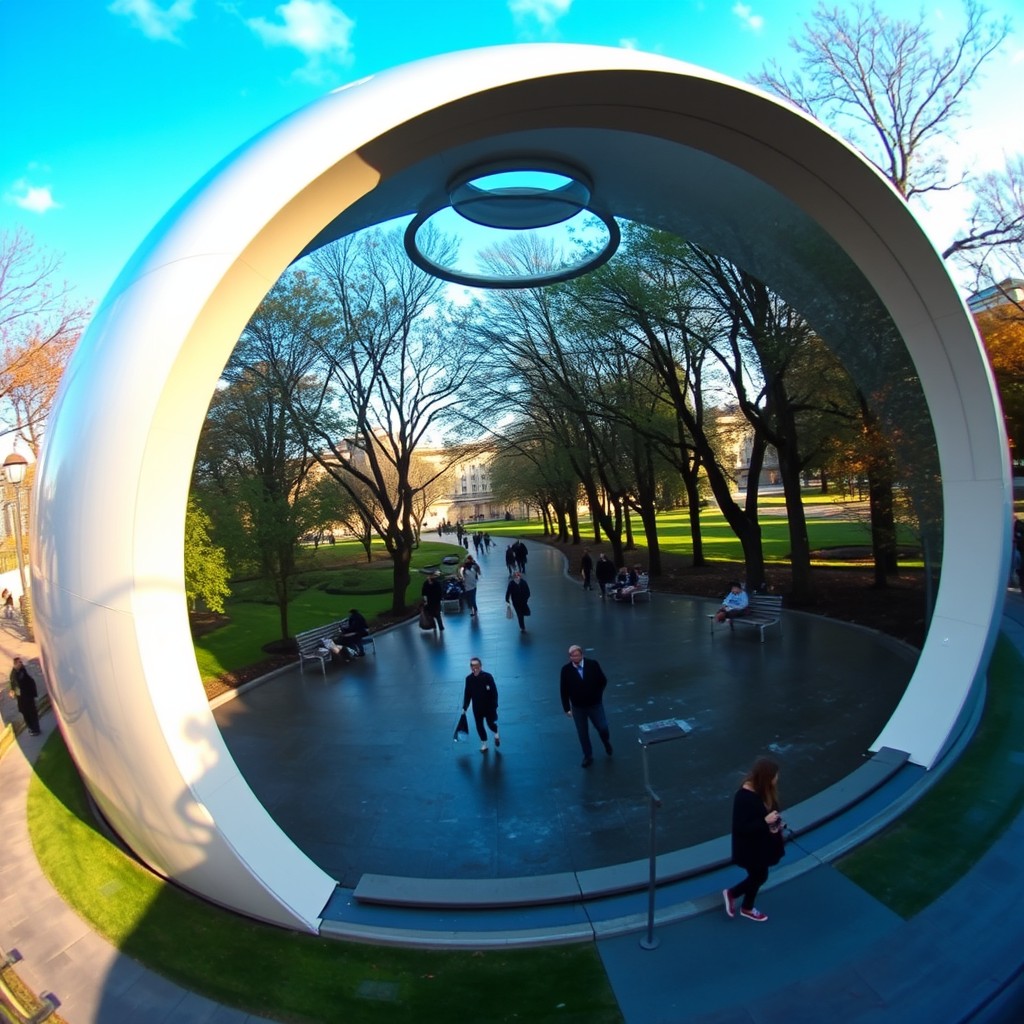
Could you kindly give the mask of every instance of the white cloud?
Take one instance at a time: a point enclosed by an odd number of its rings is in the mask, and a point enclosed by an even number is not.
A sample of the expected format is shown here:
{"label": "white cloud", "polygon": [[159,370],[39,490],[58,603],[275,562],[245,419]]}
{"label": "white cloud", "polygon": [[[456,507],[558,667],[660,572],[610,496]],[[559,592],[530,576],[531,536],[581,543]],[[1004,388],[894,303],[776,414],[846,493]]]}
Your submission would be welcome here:
{"label": "white cloud", "polygon": [[567,14],[574,0],[508,0],[508,8],[517,21],[533,17],[545,29],[551,29],[557,20]]}
{"label": "white cloud", "polygon": [[154,0],[114,0],[107,8],[112,13],[126,16],[149,38],[175,42],[179,41],[177,33],[180,26],[194,18],[193,9],[195,0],[174,0],[164,8]]}
{"label": "white cloud", "polygon": [[280,21],[273,23],[263,18],[248,19],[246,23],[267,46],[284,46],[298,49],[306,58],[307,64],[302,74],[311,79],[322,77],[324,63],[345,64],[351,59],[351,35],[356,23],[329,0],[288,0],[274,9]]}
{"label": "white cloud", "polygon": [[743,29],[755,32],[760,32],[764,25],[764,17],[758,14],[754,14],[751,6],[743,3],[736,3],[732,8],[732,12],[740,21]]}
{"label": "white cloud", "polygon": [[43,214],[53,208],[57,208],[61,205],[54,200],[49,186],[34,186],[24,179],[20,179],[12,184],[11,189],[5,194],[5,199],[21,208],[34,213]]}

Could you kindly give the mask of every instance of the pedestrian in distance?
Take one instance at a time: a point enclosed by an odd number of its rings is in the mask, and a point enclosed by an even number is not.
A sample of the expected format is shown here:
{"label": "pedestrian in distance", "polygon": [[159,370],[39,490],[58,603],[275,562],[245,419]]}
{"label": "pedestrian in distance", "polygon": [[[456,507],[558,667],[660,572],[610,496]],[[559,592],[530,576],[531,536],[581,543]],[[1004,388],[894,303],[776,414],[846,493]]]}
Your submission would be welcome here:
{"label": "pedestrian in distance", "polygon": [[584,549],[581,560],[581,574],[583,585],[583,589],[588,591],[592,589],[593,560],[588,549]]}
{"label": "pedestrian in distance", "polygon": [[12,592],[5,587],[0,595],[0,600],[3,604],[3,614],[6,619],[14,619],[14,600]]}
{"label": "pedestrian in distance", "polygon": [[608,559],[604,553],[600,553],[595,568],[595,573],[598,586],[602,600],[606,597],[606,591],[613,584],[616,575],[616,571],[612,562]]}
{"label": "pedestrian in distance", "polygon": [[441,631],[445,630],[441,608],[444,592],[440,571],[436,571],[423,583],[422,593],[423,600],[428,613],[433,620],[435,627]]}
{"label": "pedestrian in distance", "polygon": [[516,564],[517,564],[521,573],[525,574],[528,560],[528,551],[527,547],[523,541],[518,540],[513,546]]}
{"label": "pedestrian in distance", "polygon": [[509,544],[506,549],[505,556],[505,562],[509,577],[511,577],[516,568],[516,561],[515,552],[512,544]]}
{"label": "pedestrian in distance", "polygon": [[778,810],[778,795],[779,765],[771,758],[759,757],[735,794],[732,818],[732,862],[746,871],[746,877],[738,884],[722,891],[725,912],[731,918],[735,916],[737,899],[741,899],[740,916],[761,924],[769,918],[754,906],[757,893],[767,879],[770,867],[778,863],[784,853],[783,823]]}
{"label": "pedestrian in distance", "polygon": [[525,633],[525,617],[531,614],[528,602],[530,597],[530,588],[520,571],[516,569],[508,583],[505,596],[506,604],[511,606],[517,616],[520,631]]}
{"label": "pedestrian in distance", "polygon": [[458,573],[459,578],[463,585],[462,601],[465,607],[469,609],[471,619],[477,616],[477,604],[476,597],[478,581],[481,574],[479,564],[468,554]]}
{"label": "pedestrian in distance", "polygon": [[470,661],[470,674],[466,676],[462,705],[463,714],[471,704],[478,735],[481,741],[480,751],[484,753],[488,751],[487,733],[485,729],[485,723],[493,734],[495,748],[500,748],[501,741],[498,729],[498,691],[493,677],[490,673],[483,671],[480,658],[474,656]]}
{"label": "pedestrian in distance", "polygon": [[571,645],[568,650],[569,662],[562,667],[560,675],[560,694],[563,710],[574,722],[583,755],[582,767],[589,767],[593,762],[593,753],[590,735],[590,723],[594,725],[608,756],[613,754],[609,728],[603,702],[603,695],[608,680],[596,659],[586,658],[580,645]]}
{"label": "pedestrian in distance", "polygon": [[37,705],[38,690],[35,681],[29,673],[20,657],[15,657],[10,675],[10,696],[16,699],[18,708],[23,718],[26,727],[31,735],[36,736],[40,735],[40,729]]}

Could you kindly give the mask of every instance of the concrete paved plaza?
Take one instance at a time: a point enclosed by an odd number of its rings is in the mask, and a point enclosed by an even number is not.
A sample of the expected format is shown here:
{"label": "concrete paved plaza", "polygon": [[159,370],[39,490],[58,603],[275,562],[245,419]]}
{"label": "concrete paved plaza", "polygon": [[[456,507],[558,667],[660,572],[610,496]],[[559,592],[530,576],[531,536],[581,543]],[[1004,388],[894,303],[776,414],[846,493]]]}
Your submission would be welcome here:
{"label": "concrete paved plaza", "polygon": [[[414,622],[378,636],[376,655],[328,667],[325,680],[316,664],[290,670],[220,706],[215,713],[230,750],[259,799],[296,844],[344,887],[354,887],[364,872],[432,878],[501,878],[583,870],[644,858],[648,848],[648,810],[637,727],[645,722],[678,717],[694,728],[687,739],[650,750],[652,782],[664,802],[658,825],[660,851],[680,848],[727,833],[737,781],[757,754],[772,753],[781,762],[783,802],[791,806],[841,779],[857,767],[901,696],[912,672],[917,652],[878,634],[830,620],[789,612],[761,645],[755,630],[709,629],[710,602],[660,594],[634,607],[603,600],[566,575],[563,553],[540,543],[528,544],[532,615],[524,635],[504,614],[504,542],[481,560],[478,620],[464,612],[447,618],[444,634],[423,633]],[[561,710],[557,675],[574,641],[602,663],[610,682],[605,699],[615,752],[609,760],[596,742],[595,765],[584,771],[574,726]],[[470,658],[476,654],[496,678],[502,747],[482,755],[472,726],[469,741],[451,741]]]}

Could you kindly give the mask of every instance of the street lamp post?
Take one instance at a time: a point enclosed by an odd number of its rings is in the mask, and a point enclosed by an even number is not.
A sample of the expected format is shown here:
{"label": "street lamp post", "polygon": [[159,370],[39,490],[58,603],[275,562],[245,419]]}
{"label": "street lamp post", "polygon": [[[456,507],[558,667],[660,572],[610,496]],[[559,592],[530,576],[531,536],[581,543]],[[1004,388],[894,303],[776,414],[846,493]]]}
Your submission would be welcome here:
{"label": "street lamp post", "polygon": [[4,478],[14,487],[16,509],[15,526],[15,535],[16,553],[22,591],[21,603],[24,627],[28,641],[34,641],[32,622],[30,593],[24,563],[22,541],[22,516],[20,498],[20,490],[26,474],[28,464],[26,459],[18,453],[12,453],[5,458],[3,465]]}

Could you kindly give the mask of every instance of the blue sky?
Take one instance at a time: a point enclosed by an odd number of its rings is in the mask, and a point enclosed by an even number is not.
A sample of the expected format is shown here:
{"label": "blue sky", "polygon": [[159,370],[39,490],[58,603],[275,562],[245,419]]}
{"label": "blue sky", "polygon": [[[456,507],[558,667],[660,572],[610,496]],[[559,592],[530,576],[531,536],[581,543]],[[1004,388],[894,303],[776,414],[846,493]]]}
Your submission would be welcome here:
{"label": "blue sky", "polygon": [[[337,86],[406,61],[454,50],[515,42],[572,42],[634,47],[682,59],[743,80],[770,59],[789,60],[788,43],[810,14],[814,3],[773,0],[489,0],[87,0],[0,0],[0,75],[5,101],[3,144],[0,148],[0,230],[27,229],[42,246],[63,254],[63,273],[80,300],[99,300],[145,235],[182,193],[232,150],[275,121]],[[1024,128],[1016,114],[1024,82],[1024,23],[1015,0],[987,0],[991,12],[1017,16],[1017,26],[974,99],[973,115],[951,149],[953,160],[971,160],[974,170],[1001,163],[1001,152],[1024,151]],[[963,19],[960,0],[878,0],[883,10],[904,17],[923,17],[941,39]],[[948,241],[962,213],[962,201],[951,196],[931,212],[917,210],[939,246]]]}

